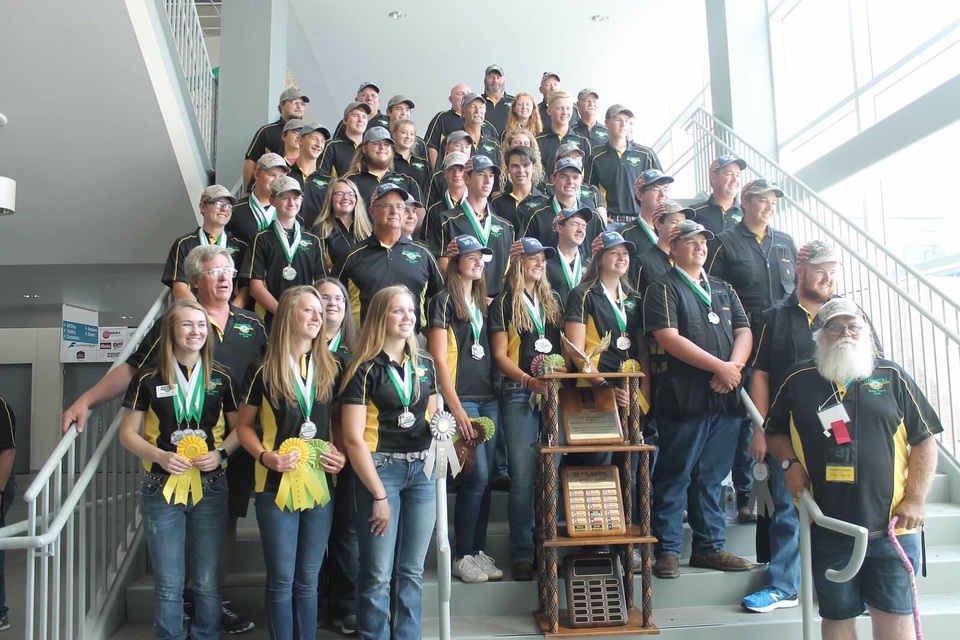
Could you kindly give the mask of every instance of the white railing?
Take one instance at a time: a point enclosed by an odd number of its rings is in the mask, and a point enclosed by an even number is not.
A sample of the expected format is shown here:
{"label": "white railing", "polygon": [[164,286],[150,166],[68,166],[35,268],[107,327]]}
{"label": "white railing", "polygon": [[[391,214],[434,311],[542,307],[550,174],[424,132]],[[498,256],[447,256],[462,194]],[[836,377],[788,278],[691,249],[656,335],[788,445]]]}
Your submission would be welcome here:
{"label": "white railing", "polygon": [[736,135],[730,128],[702,109],[697,109],[685,126],[693,151],[668,170],[686,189],[676,188],[674,193],[709,193],[708,168],[715,155],[730,153],[744,159],[748,165],[741,182],[763,177],[777,182],[785,194],[778,207],[775,226],[792,235],[798,245],[817,238],[831,241],[837,248],[842,262],[838,293],[855,300],[869,315],[877,331],[887,357],[902,364],[915,379],[939,415],[944,425],[943,443],[953,455],[957,455],[960,432],[960,403],[951,398],[960,378],[960,305],[917,271],[877,242],[862,229],[775,162]]}
{"label": "white railing", "polygon": [[217,81],[213,73],[199,17],[194,0],[162,0],[169,20],[174,40],[190,95],[196,114],[205,147],[212,164],[215,164],[217,101]]}
{"label": "white railing", "polygon": [[[119,445],[117,434],[120,422],[119,399],[91,410],[85,431],[78,433],[75,425],[71,426],[22,497],[27,506],[28,519],[0,529],[0,550],[26,549],[28,554],[25,592],[24,637],[49,640],[99,637],[100,615],[116,587],[116,579],[131,551],[138,547],[138,537],[142,536],[137,502],[141,465]],[[113,367],[124,363],[162,311],[168,294],[163,290]],[[108,428],[99,434],[95,424],[115,414]]]}

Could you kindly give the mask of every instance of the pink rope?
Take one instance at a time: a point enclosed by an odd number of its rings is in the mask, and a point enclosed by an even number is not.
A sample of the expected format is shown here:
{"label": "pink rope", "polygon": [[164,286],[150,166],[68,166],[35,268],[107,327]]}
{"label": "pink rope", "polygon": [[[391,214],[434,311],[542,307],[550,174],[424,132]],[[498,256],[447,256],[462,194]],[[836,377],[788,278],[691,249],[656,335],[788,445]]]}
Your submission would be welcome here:
{"label": "pink rope", "polygon": [[893,516],[888,525],[887,532],[888,537],[892,543],[907,571],[910,579],[915,634],[917,640],[923,640],[918,601],[918,595],[916,583],[916,575],[913,567],[907,555],[901,545],[894,532],[897,524],[899,520],[899,516]]}

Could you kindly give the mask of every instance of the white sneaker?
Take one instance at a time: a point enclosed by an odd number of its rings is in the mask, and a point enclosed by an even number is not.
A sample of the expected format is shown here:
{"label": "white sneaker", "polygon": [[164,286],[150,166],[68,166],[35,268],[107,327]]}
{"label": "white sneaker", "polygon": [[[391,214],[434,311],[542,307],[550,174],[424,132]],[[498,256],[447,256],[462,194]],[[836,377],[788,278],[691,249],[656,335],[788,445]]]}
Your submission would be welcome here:
{"label": "white sneaker", "polygon": [[474,560],[477,565],[486,575],[489,580],[500,580],[504,576],[503,571],[496,566],[494,559],[487,555],[481,550],[474,558]]}
{"label": "white sneaker", "polygon": [[638,548],[634,548],[632,552],[632,566],[633,572],[637,573],[642,571],[643,567],[643,559],[640,551]]}
{"label": "white sneaker", "polygon": [[487,574],[479,567],[474,557],[469,555],[465,555],[459,560],[454,563],[452,571],[454,577],[459,577],[465,583],[482,583],[488,580]]}

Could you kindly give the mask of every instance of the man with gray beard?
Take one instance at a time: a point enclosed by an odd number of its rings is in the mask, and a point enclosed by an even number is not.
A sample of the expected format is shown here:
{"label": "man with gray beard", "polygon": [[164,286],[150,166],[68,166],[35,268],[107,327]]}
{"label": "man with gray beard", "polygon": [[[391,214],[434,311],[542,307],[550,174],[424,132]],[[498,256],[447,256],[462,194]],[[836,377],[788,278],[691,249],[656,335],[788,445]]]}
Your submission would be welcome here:
{"label": "man with gray beard", "polygon": [[913,379],[896,363],[876,357],[871,331],[855,302],[837,297],[822,305],[817,314],[821,328],[815,333],[816,351],[813,359],[800,362],[788,371],[774,398],[764,425],[769,449],[784,470],[784,480],[789,493],[797,498],[809,486],[821,510],[828,516],[866,527],[870,535],[866,558],[858,574],[847,583],[835,583],[825,579],[824,570],[844,565],[851,555],[853,539],[815,526],[811,527],[814,582],[819,602],[823,640],[856,639],[855,618],[869,608],[875,638],[911,638],[910,616],[912,609],[908,574],[886,534],[888,522],[895,516],[897,538],[916,569],[919,563],[919,543],[916,529],[924,523],[924,504],[936,466],[937,453],[934,435],[943,431],[940,421]]}

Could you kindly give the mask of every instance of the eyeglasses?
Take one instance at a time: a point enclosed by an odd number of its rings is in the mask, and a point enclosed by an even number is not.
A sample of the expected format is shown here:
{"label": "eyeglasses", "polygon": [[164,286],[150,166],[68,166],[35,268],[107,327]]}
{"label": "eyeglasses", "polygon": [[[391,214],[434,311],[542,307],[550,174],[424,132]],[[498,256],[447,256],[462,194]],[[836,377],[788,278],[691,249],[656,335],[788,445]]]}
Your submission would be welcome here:
{"label": "eyeglasses", "polygon": [[321,294],[320,297],[321,301],[325,304],[331,304],[331,303],[339,305],[345,304],[346,299],[341,295],[327,295]]}
{"label": "eyeglasses", "polygon": [[202,274],[209,275],[216,279],[220,279],[224,275],[230,278],[235,277],[238,272],[236,268],[218,267],[207,270],[201,272]]}
{"label": "eyeglasses", "polygon": [[356,194],[352,191],[336,191],[332,192],[332,197],[336,199],[356,199]]}
{"label": "eyeglasses", "polygon": [[235,208],[232,204],[220,201],[213,202],[208,202],[208,204],[221,211],[231,211]]}
{"label": "eyeglasses", "polygon": [[407,208],[404,203],[397,204],[389,203],[380,203],[373,206],[377,208],[385,209],[389,211],[394,211],[399,213],[403,213]]}
{"label": "eyeglasses", "polygon": [[824,325],[823,330],[830,335],[836,337],[841,337],[846,331],[852,336],[858,336],[864,328],[863,324],[859,322],[853,322],[849,324],[839,322]]}

